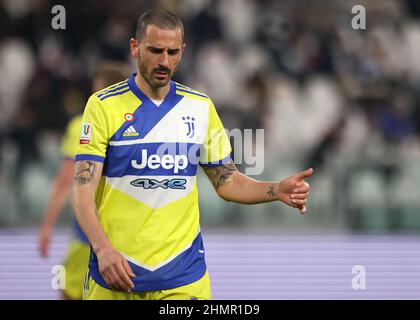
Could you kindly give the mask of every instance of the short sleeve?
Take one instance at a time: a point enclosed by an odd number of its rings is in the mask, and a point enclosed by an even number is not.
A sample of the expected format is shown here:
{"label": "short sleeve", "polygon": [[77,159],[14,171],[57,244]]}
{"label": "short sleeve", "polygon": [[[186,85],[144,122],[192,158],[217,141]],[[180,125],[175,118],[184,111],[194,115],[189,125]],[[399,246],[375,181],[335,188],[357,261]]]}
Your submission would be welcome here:
{"label": "short sleeve", "polygon": [[75,160],[77,161],[82,160],[92,160],[102,162],[104,161],[109,141],[108,130],[108,124],[104,107],[97,97],[92,95],[89,99],[85,108],[83,116],[78,144],[77,144]]}
{"label": "short sleeve", "polygon": [[209,122],[207,136],[203,144],[202,151],[200,157],[200,165],[205,166],[216,166],[221,165],[227,163],[231,160],[231,147],[230,143],[229,138],[218,115],[214,105],[210,100],[209,107],[209,116],[208,120]]}

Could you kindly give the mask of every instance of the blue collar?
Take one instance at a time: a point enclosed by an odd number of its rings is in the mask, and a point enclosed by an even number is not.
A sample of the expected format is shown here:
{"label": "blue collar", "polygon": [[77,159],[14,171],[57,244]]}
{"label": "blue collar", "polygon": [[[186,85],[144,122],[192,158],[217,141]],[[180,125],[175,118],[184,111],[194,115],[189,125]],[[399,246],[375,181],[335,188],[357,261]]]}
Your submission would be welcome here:
{"label": "blue collar", "polygon": [[130,77],[128,81],[128,83],[129,87],[134,94],[139,98],[142,103],[143,106],[148,106],[157,108],[161,109],[165,109],[169,107],[171,107],[171,103],[175,95],[175,86],[174,82],[170,79],[170,89],[164,100],[160,105],[159,107],[147,96],[142,92],[136,83],[135,80],[137,73],[133,73]]}

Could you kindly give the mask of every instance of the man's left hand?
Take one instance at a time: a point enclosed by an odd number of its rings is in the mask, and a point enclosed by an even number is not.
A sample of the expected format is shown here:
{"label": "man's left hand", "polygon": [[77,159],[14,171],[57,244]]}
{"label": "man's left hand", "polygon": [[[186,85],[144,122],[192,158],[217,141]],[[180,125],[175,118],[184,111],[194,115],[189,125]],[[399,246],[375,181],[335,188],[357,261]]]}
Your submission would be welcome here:
{"label": "man's left hand", "polygon": [[295,174],[284,179],[280,181],[278,189],[278,199],[291,206],[299,209],[302,215],[306,212],[306,205],[308,198],[310,187],[310,185],[303,180],[309,177],[313,174],[313,169],[311,168],[304,171]]}

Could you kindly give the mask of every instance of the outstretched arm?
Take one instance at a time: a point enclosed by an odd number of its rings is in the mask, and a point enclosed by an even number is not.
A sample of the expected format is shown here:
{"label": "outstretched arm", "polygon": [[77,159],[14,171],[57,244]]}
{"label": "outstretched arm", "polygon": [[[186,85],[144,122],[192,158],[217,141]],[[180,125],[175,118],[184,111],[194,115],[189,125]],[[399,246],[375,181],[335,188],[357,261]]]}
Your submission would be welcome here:
{"label": "outstretched arm", "polygon": [[94,161],[84,160],[75,162],[74,180],[73,187],[72,203],[75,214],[79,224],[89,240],[94,251],[98,258],[99,270],[107,283],[113,290],[122,291],[130,291],[134,285],[130,278],[135,276],[125,258],[115,250],[107,237],[100,224],[97,214],[97,210],[94,199],[96,190],[102,175],[103,163]]}
{"label": "outstretched arm", "polygon": [[205,172],[219,196],[226,200],[246,204],[255,204],[279,200],[291,206],[299,209],[303,215],[306,210],[306,205],[310,187],[304,180],[306,178],[312,175],[313,171],[312,168],[302,172],[295,174],[284,179],[279,182],[270,182],[258,181],[247,176],[239,172],[233,162],[223,165],[211,167],[202,166]]}

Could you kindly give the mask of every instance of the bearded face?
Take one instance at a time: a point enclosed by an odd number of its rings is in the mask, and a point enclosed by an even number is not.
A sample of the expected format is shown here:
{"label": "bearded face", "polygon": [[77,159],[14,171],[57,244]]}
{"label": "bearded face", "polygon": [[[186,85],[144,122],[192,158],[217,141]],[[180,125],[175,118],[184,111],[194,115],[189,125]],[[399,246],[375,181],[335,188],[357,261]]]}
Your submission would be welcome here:
{"label": "bearded face", "polygon": [[146,30],[146,33],[140,41],[136,41],[137,59],[139,71],[141,75],[151,88],[155,89],[166,86],[175,72],[181,59],[185,44],[183,42],[182,32],[180,28],[176,28],[172,30],[162,29],[155,25],[149,25]]}

